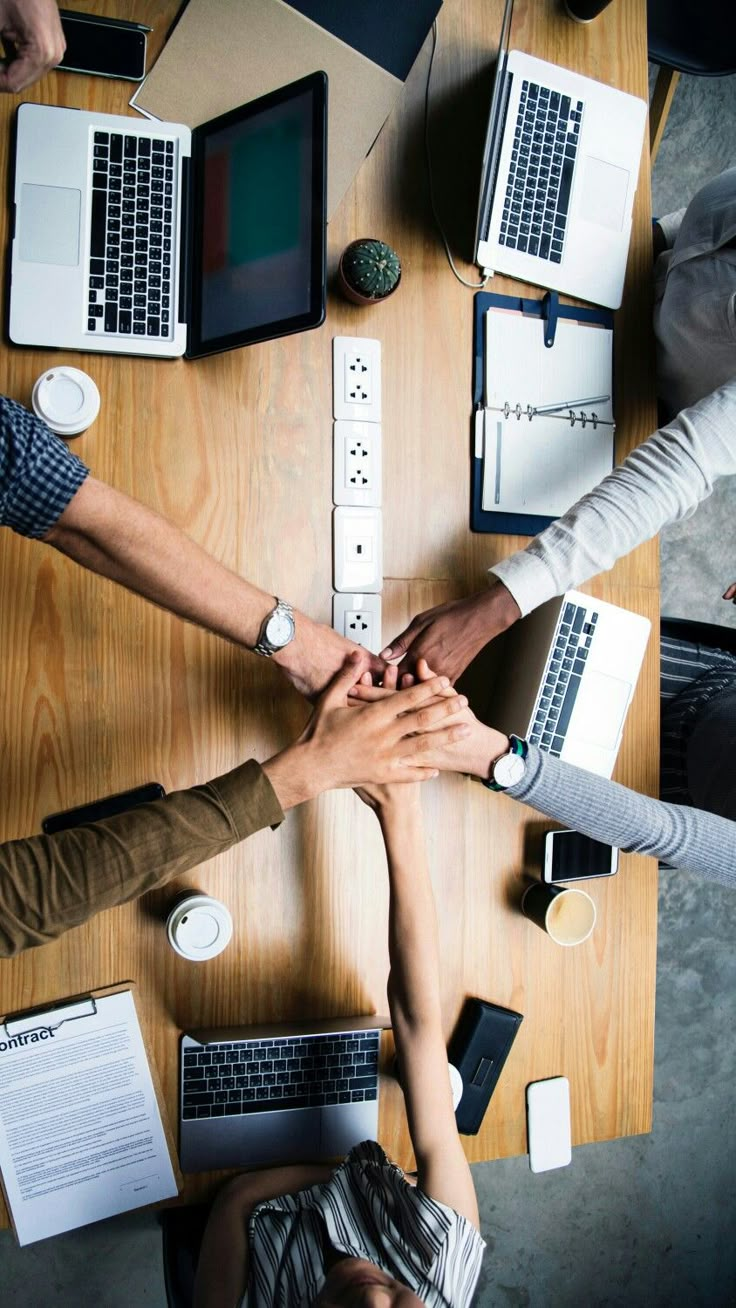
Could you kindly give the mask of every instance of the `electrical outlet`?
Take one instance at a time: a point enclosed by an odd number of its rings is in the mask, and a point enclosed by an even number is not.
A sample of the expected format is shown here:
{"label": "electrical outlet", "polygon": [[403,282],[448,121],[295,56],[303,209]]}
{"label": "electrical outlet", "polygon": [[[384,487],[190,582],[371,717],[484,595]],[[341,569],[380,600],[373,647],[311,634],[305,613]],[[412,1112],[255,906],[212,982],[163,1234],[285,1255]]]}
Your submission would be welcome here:
{"label": "electrical outlet", "polygon": [[333,627],[338,633],[377,654],[382,649],[381,620],[381,595],[368,593],[364,594],[333,594]]}
{"label": "electrical outlet", "polygon": [[381,420],[381,342],[371,338],[348,337],[334,337],[333,342],[333,412],[336,419],[376,422]]}
{"label": "electrical outlet", "polygon": [[333,469],[333,500],[336,505],[370,506],[377,507],[381,505],[382,491],[381,445],[381,428],[379,424],[342,420],[334,422],[333,434],[334,446]]}
{"label": "electrical outlet", "polygon": [[334,589],[339,592],[364,592],[379,593],[382,587],[382,515],[378,508],[336,507],[333,514]]}

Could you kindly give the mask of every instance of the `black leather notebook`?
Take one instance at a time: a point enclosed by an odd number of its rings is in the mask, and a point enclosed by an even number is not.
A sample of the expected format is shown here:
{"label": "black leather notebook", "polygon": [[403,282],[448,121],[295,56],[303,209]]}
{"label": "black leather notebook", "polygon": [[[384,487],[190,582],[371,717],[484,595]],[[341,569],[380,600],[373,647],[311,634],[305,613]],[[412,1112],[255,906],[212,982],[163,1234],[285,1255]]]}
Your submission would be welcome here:
{"label": "black leather notebook", "polygon": [[523,1017],[518,1013],[479,999],[469,997],[464,1006],[448,1049],[448,1059],[459,1071],[463,1080],[463,1093],[456,1112],[458,1131],[464,1134],[477,1134]]}

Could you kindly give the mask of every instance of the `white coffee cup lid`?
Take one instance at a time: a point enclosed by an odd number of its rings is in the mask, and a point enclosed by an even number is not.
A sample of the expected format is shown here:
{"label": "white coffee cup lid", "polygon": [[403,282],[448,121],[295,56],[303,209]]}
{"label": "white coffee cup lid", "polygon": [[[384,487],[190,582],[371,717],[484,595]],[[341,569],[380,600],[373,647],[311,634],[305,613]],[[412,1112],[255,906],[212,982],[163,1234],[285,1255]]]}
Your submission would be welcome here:
{"label": "white coffee cup lid", "polygon": [[179,955],[191,961],[205,961],[218,955],[226,948],[233,934],[233,924],[231,915],[226,905],[206,895],[193,894],[178,902],[171,911],[167,920],[167,933],[170,944]]}
{"label": "white coffee cup lid", "polygon": [[71,436],[79,434],[85,430],[95,421],[100,409],[100,394],[95,382],[84,371],[68,366],[60,366],[46,371],[35,382],[32,393],[32,406],[36,415],[44,421],[52,431],[62,436]]}

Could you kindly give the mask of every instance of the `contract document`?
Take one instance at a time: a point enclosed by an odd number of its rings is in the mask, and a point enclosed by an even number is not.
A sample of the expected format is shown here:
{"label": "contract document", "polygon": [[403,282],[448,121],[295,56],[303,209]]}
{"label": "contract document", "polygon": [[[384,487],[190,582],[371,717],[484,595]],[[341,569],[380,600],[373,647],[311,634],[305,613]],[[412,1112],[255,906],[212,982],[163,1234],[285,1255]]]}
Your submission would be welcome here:
{"label": "contract document", "polygon": [[177,1196],[178,1183],[131,989],[123,988],[0,1021],[0,1173],[18,1242],[23,1245],[147,1204]]}

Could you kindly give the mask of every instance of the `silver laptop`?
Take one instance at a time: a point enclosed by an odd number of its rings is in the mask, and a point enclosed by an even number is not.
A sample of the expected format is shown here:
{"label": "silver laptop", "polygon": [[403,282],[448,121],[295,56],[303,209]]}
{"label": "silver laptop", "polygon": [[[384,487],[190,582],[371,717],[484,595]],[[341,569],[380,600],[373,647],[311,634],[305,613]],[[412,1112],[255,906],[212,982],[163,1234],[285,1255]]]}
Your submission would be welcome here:
{"label": "silver laptop", "polygon": [[506,0],[483,162],[475,245],[477,264],[487,273],[498,272],[616,309],[621,303],[640,158],[648,107],[646,101],[508,47],[514,0]]}
{"label": "silver laptop", "polygon": [[622,739],[623,729],[647,645],[651,623],[642,616],[573,590],[541,606],[510,629],[487,713],[489,723],[505,733],[514,732],[558,758],[605,777],[611,776]]}
{"label": "silver laptop", "polygon": [[180,1159],[183,1172],[344,1157],[357,1143],[378,1137],[378,1071],[381,1031],[389,1027],[391,1020],[373,1016],[297,1024],[229,1028],[183,1035],[181,1044],[180,1117]]}
{"label": "silver laptop", "polygon": [[16,344],[147,355],[194,358],[319,325],[325,316],[326,74],[318,72],[197,127],[25,103],[16,112],[14,211],[10,285],[9,335]]}

